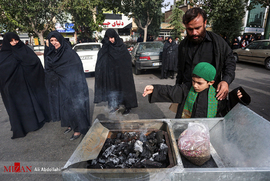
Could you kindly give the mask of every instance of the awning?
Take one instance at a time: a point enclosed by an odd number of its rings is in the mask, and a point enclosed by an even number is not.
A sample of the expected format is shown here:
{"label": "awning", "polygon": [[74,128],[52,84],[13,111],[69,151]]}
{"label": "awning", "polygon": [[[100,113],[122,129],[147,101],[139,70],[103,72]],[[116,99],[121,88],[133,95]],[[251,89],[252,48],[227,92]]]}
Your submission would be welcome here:
{"label": "awning", "polygon": [[130,23],[124,27],[122,28],[125,29],[131,29],[132,27],[132,23]]}

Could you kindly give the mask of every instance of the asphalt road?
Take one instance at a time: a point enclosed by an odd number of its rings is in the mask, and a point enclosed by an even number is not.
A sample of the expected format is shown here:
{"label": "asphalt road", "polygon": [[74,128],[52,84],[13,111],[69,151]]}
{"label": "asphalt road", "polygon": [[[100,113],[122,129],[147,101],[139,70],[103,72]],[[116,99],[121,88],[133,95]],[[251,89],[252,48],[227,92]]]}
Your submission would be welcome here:
{"label": "asphalt road", "polygon": [[[63,133],[66,128],[62,128],[59,122],[54,122],[46,123],[40,130],[30,133],[25,137],[12,140],[11,135],[9,119],[2,101],[2,99],[0,99],[0,155],[0,180],[19,180],[21,181],[36,180],[40,181],[45,180],[62,180],[61,172],[60,170],[65,164],[79,144],[81,139],[73,141],[68,140],[72,134],[64,135]],[[93,105],[94,87],[94,76],[88,75],[87,80],[89,89],[91,114],[91,119],[92,123],[97,118],[101,120],[120,120],[151,119],[174,118],[175,114],[168,109],[171,103],[163,103],[149,104],[147,98],[142,97],[144,87],[149,84],[165,84],[174,85],[176,79],[160,79],[160,70],[149,70],[140,75],[134,75],[135,82],[138,101],[138,108],[132,109],[130,115],[122,116],[121,111],[115,114],[109,114],[106,103]],[[266,70],[263,66],[246,63],[237,63],[236,76],[234,81],[230,86],[231,90],[236,87],[241,86],[251,95],[252,101],[248,107],[253,111],[270,121],[270,90],[270,71]],[[8,169],[15,165],[15,162],[25,169],[25,172],[17,173]]]}

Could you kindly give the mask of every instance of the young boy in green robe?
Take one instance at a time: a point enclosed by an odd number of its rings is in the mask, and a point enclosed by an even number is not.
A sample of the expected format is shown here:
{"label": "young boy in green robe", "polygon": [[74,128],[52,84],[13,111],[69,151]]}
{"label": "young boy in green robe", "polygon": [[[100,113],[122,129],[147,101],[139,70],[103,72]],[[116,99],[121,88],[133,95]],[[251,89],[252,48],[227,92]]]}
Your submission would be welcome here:
{"label": "young boy in green robe", "polygon": [[222,117],[233,107],[239,102],[247,106],[250,102],[250,97],[240,86],[229,93],[228,99],[218,101],[216,97],[216,90],[213,86],[216,73],[216,69],[210,64],[206,62],[199,62],[195,67],[193,71],[192,80],[192,86],[189,90],[185,84],[172,86],[168,85],[147,85],[144,90],[143,97],[149,95],[149,103],[160,102],[166,102],[179,103],[176,114],[176,118],[205,118]]}

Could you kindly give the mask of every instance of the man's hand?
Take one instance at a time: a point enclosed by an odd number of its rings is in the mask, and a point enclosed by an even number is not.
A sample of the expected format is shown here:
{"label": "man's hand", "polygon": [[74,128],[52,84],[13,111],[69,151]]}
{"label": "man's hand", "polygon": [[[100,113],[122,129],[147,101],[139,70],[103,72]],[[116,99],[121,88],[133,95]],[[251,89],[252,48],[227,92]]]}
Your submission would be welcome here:
{"label": "man's hand", "polygon": [[147,85],[144,90],[144,93],[141,95],[144,97],[152,93],[154,88],[152,85]]}
{"label": "man's hand", "polygon": [[218,100],[222,100],[226,98],[228,94],[229,90],[229,87],[227,82],[223,81],[222,81],[218,84],[217,89],[217,94],[216,96]]}

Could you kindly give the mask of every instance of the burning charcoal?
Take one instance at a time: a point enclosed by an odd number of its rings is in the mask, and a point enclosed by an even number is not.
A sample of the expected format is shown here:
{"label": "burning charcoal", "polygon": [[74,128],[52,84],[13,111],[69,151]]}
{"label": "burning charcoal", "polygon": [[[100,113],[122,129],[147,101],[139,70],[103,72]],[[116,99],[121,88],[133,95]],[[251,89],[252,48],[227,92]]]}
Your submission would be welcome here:
{"label": "burning charcoal", "polygon": [[147,138],[148,140],[151,139],[155,139],[156,135],[156,132],[152,131],[148,136]]}
{"label": "burning charcoal", "polygon": [[116,139],[115,141],[115,145],[117,145],[121,143],[121,140],[120,139]]}
{"label": "burning charcoal", "polygon": [[119,158],[119,164],[125,163],[124,162],[126,159],[127,158],[123,155],[121,155],[117,158]]}
{"label": "burning charcoal", "polygon": [[100,158],[99,157],[98,162],[103,164],[107,161],[104,159]]}
{"label": "burning charcoal", "polygon": [[115,168],[115,164],[111,161],[107,162],[105,165],[104,163],[105,168]]}
{"label": "burning charcoal", "polygon": [[124,154],[127,155],[129,154],[129,149],[127,148],[126,147],[123,151]]}
{"label": "burning charcoal", "polygon": [[138,137],[136,132],[129,132],[129,137],[134,139],[138,139],[136,138]]}
{"label": "burning charcoal", "polygon": [[134,145],[134,150],[137,151],[138,151],[142,153],[143,151],[143,142],[142,142],[139,140],[137,140]]}
{"label": "burning charcoal", "polygon": [[107,158],[111,153],[112,155],[112,153],[116,146],[115,145],[111,145],[110,147],[106,149],[102,155]]}
{"label": "burning charcoal", "polygon": [[150,151],[146,149],[145,148],[141,154],[142,157],[145,158],[149,159],[152,155]]}
{"label": "burning charcoal", "polygon": [[116,139],[117,138],[118,139],[122,139],[122,133],[121,132],[117,133]]}
{"label": "burning charcoal", "polygon": [[97,164],[97,160],[95,159],[91,161],[91,165],[96,165]]}
{"label": "burning charcoal", "polygon": [[160,145],[160,149],[162,150],[167,149],[168,151],[168,146],[166,144],[162,143]]}
{"label": "burning charcoal", "polygon": [[163,143],[163,135],[162,131],[158,131],[156,134],[157,143],[159,143],[157,144]]}
{"label": "burning charcoal", "polygon": [[126,160],[126,164],[131,165],[137,162],[138,161],[134,158],[128,158],[130,159]]}
{"label": "burning charcoal", "polygon": [[166,144],[162,143],[160,145],[160,149],[158,155],[154,156],[154,160],[157,161],[165,161],[167,159],[168,147]]}
{"label": "burning charcoal", "polygon": [[145,142],[143,145],[143,147],[150,151],[152,155],[155,151],[156,147],[157,146],[152,147],[149,143],[150,142]]}
{"label": "burning charcoal", "polygon": [[161,163],[149,160],[145,160],[141,162],[143,164],[144,168],[161,168],[162,164]]}
{"label": "burning charcoal", "polygon": [[124,164],[119,164],[121,165],[116,165],[115,168],[126,168],[126,165]]}
{"label": "burning charcoal", "polygon": [[132,132],[115,132],[114,134],[116,138],[107,138],[97,159],[95,160],[89,160],[88,163],[87,168],[149,168],[165,168],[167,163],[168,146],[165,143],[164,136],[162,131],[152,132],[146,137],[146,131],[142,133]]}
{"label": "burning charcoal", "polygon": [[143,142],[147,141],[147,140],[146,136],[142,133],[140,135],[140,139],[139,140]]}
{"label": "burning charcoal", "polygon": [[115,156],[111,157],[107,160],[110,162],[113,162],[115,164],[113,165],[118,165],[120,161],[120,159]]}
{"label": "burning charcoal", "polygon": [[128,141],[129,135],[127,132],[124,132],[124,139],[123,137],[124,141]]}

